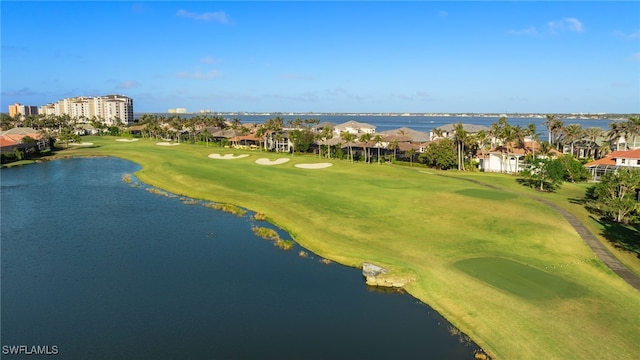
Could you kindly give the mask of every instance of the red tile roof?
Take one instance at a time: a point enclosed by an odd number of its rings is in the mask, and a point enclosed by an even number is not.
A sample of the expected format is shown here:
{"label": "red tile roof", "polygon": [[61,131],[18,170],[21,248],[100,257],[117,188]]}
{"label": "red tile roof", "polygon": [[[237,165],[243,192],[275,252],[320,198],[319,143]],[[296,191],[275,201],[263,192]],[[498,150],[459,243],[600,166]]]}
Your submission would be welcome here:
{"label": "red tile roof", "polygon": [[586,167],[590,167],[600,165],[615,165],[616,163],[615,159],[609,157],[605,157],[585,164]]}

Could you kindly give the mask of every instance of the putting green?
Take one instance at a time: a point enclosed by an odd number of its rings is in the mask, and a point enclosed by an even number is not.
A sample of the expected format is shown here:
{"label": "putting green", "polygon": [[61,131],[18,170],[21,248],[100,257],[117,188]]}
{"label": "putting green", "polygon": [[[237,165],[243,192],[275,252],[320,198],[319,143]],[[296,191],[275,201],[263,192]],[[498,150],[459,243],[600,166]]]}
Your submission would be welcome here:
{"label": "putting green", "polygon": [[456,262],[454,266],[465,273],[482,281],[496,288],[526,299],[535,300],[546,300],[558,298],[570,298],[582,296],[587,292],[585,288],[563,278],[521,263],[498,257],[481,257],[461,260]]}
{"label": "putting green", "polygon": [[502,200],[514,198],[517,196],[512,193],[505,192],[505,191],[486,189],[468,188],[470,189],[464,189],[455,192],[458,194],[466,196],[484,199],[495,200]]}

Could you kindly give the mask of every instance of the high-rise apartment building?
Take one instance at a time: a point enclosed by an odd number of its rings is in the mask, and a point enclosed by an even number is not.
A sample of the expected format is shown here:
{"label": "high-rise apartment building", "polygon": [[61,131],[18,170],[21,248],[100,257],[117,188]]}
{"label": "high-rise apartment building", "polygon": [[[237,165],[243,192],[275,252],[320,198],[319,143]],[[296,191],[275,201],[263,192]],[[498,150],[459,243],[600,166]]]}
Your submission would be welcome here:
{"label": "high-rise apartment building", "polygon": [[44,105],[39,108],[40,114],[53,115],[61,115],[66,114],[79,121],[88,121],[94,117],[99,120],[110,126],[118,124],[130,124],[134,122],[133,107],[133,99],[122,95],[105,95],[107,96],[89,97],[80,96],[80,97],[62,99],[54,103]]}
{"label": "high-rise apartment building", "polygon": [[17,103],[13,105],[9,105],[9,116],[13,117],[18,114],[22,115],[23,117],[29,115],[33,115],[38,114],[38,108],[35,106],[22,105],[18,103]]}

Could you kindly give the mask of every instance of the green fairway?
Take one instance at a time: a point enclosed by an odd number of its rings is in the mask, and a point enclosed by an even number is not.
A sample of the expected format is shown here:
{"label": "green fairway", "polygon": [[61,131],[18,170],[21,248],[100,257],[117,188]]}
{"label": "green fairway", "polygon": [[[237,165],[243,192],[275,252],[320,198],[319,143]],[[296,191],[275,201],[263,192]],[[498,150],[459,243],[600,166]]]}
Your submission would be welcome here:
{"label": "green fairway", "polygon": [[[601,263],[568,222],[554,210],[530,198],[533,191],[516,183],[515,177],[496,174],[442,172],[418,166],[414,167],[356,163],[310,156],[235,150],[199,145],[157,146],[155,140],[143,139],[136,142],[118,142],[112,137],[86,137],[96,147],[68,149],[62,156],[117,156],[141,164],[141,170],[135,174],[139,180],[178,195],[236,205],[264,214],[268,220],[290,233],[296,242],[321,256],[349,266],[360,267],[365,261],[389,268],[388,278],[406,283],[407,291],[439,312],[496,358],[513,359],[585,359],[589,358],[636,359],[640,350],[640,295]],[[567,192],[542,195],[575,211],[581,206],[568,200],[579,196],[579,187],[567,186]],[[295,165],[329,162],[333,166],[321,169],[300,169]],[[208,157],[212,153],[242,155],[249,157],[222,160]],[[268,166],[256,164],[256,159],[265,158],[272,162],[285,157],[289,162]],[[508,193],[471,182],[466,179],[508,188]]]}
{"label": "green fairway", "polygon": [[467,196],[493,200],[501,200],[510,199],[516,197],[515,194],[497,190],[491,189],[483,189],[474,188],[470,189],[465,189],[457,191],[457,193],[463,195]]}
{"label": "green fairway", "polygon": [[556,298],[570,298],[584,295],[588,292],[582,287],[559,276],[508,259],[493,257],[484,257],[461,260],[453,264],[462,271],[494,287],[508,292],[523,298],[533,300],[548,300]]}

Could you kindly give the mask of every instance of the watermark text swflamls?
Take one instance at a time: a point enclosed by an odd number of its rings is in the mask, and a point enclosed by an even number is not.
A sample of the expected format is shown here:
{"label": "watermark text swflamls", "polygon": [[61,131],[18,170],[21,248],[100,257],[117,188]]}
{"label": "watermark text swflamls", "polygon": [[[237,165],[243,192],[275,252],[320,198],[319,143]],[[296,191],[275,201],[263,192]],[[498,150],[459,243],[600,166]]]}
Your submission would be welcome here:
{"label": "watermark text swflamls", "polygon": [[59,349],[57,345],[2,345],[2,354],[5,355],[59,355]]}

